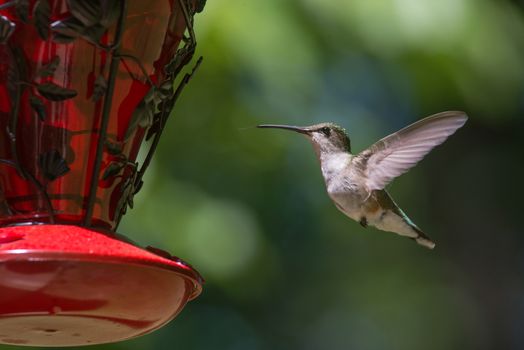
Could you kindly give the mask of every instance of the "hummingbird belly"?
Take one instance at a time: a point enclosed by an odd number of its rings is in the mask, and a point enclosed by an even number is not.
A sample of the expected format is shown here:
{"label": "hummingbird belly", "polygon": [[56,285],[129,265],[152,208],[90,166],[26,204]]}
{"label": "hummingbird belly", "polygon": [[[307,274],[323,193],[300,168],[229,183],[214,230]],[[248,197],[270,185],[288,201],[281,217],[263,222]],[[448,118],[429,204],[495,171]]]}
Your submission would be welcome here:
{"label": "hummingbird belly", "polygon": [[382,190],[380,191],[373,191],[372,195],[364,205],[366,218],[369,224],[381,230],[392,232],[405,236],[412,237],[417,237],[419,234],[413,229],[412,224],[409,219],[394,202],[386,191]]}
{"label": "hummingbird belly", "polygon": [[352,219],[363,224],[375,227],[384,231],[394,232],[398,234],[414,238],[417,234],[406,221],[402,214],[392,207],[384,206],[380,204],[379,198],[385,195],[374,190],[370,197],[365,191],[359,191],[355,189],[354,191],[336,192],[328,193],[334,202],[339,210]]}
{"label": "hummingbird belly", "polygon": [[364,211],[362,205],[365,197],[357,191],[353,192],[349,191],[347,192],[341,192],[329,193],[331,198],[339,210],[341,211],[349,217],[354,220],[359,221],[362,219]]}

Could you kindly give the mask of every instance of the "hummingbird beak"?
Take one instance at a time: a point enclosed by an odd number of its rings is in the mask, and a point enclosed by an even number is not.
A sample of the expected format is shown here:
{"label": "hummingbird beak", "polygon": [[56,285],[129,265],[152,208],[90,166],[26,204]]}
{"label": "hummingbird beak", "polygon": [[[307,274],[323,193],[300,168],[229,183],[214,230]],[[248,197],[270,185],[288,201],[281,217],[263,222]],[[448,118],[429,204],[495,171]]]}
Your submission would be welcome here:
{"label": "hummingbird beak", "polygon": [[294,126],[286,125],[266,124],[256,126],[259,128],[276,128],[280,129],[291,130],[300,133],[305,134],[309,134],[310,132],[311,131],[307,128]]}

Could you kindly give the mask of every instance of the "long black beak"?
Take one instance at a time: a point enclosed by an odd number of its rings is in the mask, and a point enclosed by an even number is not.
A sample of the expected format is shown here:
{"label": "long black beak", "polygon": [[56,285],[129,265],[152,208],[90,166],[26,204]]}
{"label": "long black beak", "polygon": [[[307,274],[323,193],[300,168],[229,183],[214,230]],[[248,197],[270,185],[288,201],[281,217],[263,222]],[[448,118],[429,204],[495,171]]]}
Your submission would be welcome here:
{"label": "long black beak", "polygon": [[266,124],[256,126],[259,128],[276,128],[280,129],[291,130],[300,133],[305,134],[309,134],[310,131],[307,128],[294,126],[286,125]]}

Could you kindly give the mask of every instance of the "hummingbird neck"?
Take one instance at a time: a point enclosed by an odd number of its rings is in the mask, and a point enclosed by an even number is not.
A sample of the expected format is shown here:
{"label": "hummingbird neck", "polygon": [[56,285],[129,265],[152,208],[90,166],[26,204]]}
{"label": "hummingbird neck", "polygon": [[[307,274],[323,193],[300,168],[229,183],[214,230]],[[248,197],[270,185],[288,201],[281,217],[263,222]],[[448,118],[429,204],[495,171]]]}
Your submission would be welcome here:
{"label": "hummingbird neck", "polygon": [[316,154],[319,159],[326,156],[327,155],[341,153],[345,153],[350,154],[351,152],[349,146],[348,148],[344,148],[339,145],[335,145],[331,143],[323,142],[316,142],[312,140],[311,139],[313,147]]}
{"label": "hummingbird neck", "polygon": [[322,174],[324,178],[327,183],[334,177],[347,168],[350,163],[352,155],[348,152],[341,151],[337,152],[318,152],[321,168]]}

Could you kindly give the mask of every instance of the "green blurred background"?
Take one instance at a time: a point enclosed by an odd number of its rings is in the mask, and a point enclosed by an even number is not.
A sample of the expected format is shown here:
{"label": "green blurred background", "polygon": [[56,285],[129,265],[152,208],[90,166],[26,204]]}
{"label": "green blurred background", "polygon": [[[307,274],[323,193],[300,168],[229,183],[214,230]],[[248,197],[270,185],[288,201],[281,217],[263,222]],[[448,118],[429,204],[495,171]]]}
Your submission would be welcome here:
{"label": "green blurred background", "polygon": [[[199,44],[197,52],[206,59],[183,94],[169,122],[144,187],[118,230],[139,243],[163,248],[193,264],[207,279],[203,294],[188,305],[176,319],[158,331],[138,339],[92,349],[222,349],[226,350],[255,349],[524,349],[524,238],[522,234],[524,159],[524,5],[515,1],[461,0],[210,0],[195,22]],[[299,134],[252,128],[260,122],[305,125],[329,120],[347,128],[357,153],[381,137],[421,118],[441,111],[458,109],[468,112],[469,122],[415,168],[389,186],[390,193],[411,218],[438,243],[433,252],[395,235],[363,227],[342,215],[327,197],[317,161],[309,143]]]}

